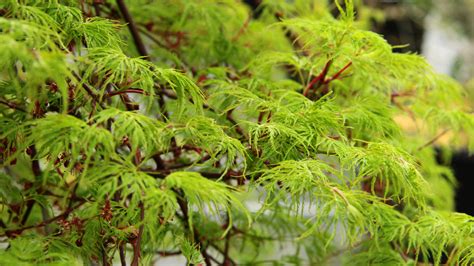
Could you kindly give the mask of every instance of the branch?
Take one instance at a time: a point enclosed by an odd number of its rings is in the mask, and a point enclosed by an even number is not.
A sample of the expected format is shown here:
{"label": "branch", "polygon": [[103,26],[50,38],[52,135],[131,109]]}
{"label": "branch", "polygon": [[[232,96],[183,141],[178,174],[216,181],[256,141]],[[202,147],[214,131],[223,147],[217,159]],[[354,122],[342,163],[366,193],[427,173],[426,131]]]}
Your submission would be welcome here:
{"label": "branch", "polygon": [[[99,103],[99,106],[103,109],[105,109],[106,108],[104,104],[100,101],[99,96],[95,94],[91,88],[84,82],[82,82],[82,86],[89,96],[97,103]],[[79,80],[82,80],[82,77],[78,75],[79,74],[73,72],[74,77]]]}
{"label": "branch", "polygon": [[114,91],[109,93],[104,96],[107,98],[117,95],[120,95],[128,93],[132,93],[145,95],[149,96],[149,94],[141,89],[124,89],[126,90]]}
{"label": "branch", "polygon": [[102,265],[105,266],[110,266],[110,264],[107,257],[107,252],[104,246],[102,248],[101,246],[102,260]]}
{"label": "branch", "polygon": [[446,129],[437,135],[432,139],[423,145],[418,148],[417,151],[420,151],[425,148],[429,146],[435,142],[440,138],[446,134],[450,129]]}
{"label": "branch", "polygon": [[[228,233],[225,237],[225,244],[224,248],[223,253],[224,258],[223,263],[224,266],[235,265],[235,264],[230,257],[229,253],[230,243],[231,237],[232,237],[230,233]],[[229,223],[229,219],[227,216],[227,224]]]}
{"label": "branch", "polygon": [[157,253],[158,255],[163,257],[170,256],[174,256],[182,254],[182,252],[180,251],[158,251]]}
{"label": "branch", "polygon": [[[186,199],[184,198],[184,194],[179,191],[174,191],[178,194],[177,201],[183,215],[182,218],[185,227],[189,230],[191,230],[189,222],[188,208]],[[211,256],[208,254],[201,241],[200,238],[199,232],[197,231],[195,227],[194,228],[193,226],[192,231],[194,235],[194,242],[199,245],[201,254],[203,256],[205,263],[207,266],[211,266]]]}
{"label": "branch", "polygon": [[334,80],[338,79],[340,75],[352,65],[352,61],[346,64],[346,65],[330,78],[324,81],[324,82],[322,83],[327,84],[333,80]]}
{"label": "branch", "polygon": [[128,9],[123,0],[116,0],[117,6],[118,4],[119,9],[123,16],[126,22],[131,34],[138,52],[141,56],[145,57],[145,59],[149,60],[147,51],[141,38],[139,34],[138,30]]}
{"label": "branch", "polygon": [[320,74],[311,80],[311,81],[304,90],[303,93],[304,96],[308,96],[308,94],[311,88],[315,87],[316,90],[322,83],[323,85],[326,76],[332,63],[332,60],[328,60]]}
{"label": "branch", "polygon": [[[122,266],[127,266],[126,259],[124,244],[125,246],[127,244],[123,242],[125,241],[120,241],[119,244],[119,254],[121,265]],[[121,190],[117,190],[114,194],[114,201],[116,202],[120,202],[121,196]],[[119,188],[122,184],[122,181],[120,177],[118,179],[118,186]]]}
{"label": "branch", "polygon": [[6,101],[8,100],[0,99],[0,103],[7,106],[8,107],[12,109],[19,110],[17,111],[27,112],[26,110],[20,107],[15,103],[10,102]]}
{"label": "branch", "polygon": [[243,33],[247,30],[249,23],[251,19],[251,16],[248,16],[248,17],[245,21],[243,25],[239,30],[236,35],[232,38],[232,42],[233,40],[234,42],[238,40]]}
{"label": "branch", "polygon": [[168,47],[157,38],[153,35],[147,30],[142,28],[139,28],[138,30],[156,44],[160,47],[161,47],[168,50],[169,47]]}
{"label": "branch", "polygon": [[183,57],[175,50],[171,50],[167,45],[162,42],[155,36],[152,33],[145,29],[141,28],[139,28],[139,31],[158,46],[166,50],[170,53],[176,56],[176,57],[180,62],[180,67],[181,67],[185,70],[189,71],[188,67],[187,66],[186,67],[187,63]]}
{"label": "branch", "polygon": [[144,228],[144,206],[143,202],[140,201],[139,205],[140,211],[140,215],[141,225],[140,225],[137,237],[131,241],[131,242],[133,249],[134,255],[133,253],[133,258],[131,264],[131,266],[138,266],[141,255],[141,248],[140,244]]}
{"label": "branch", "polygon": [[[29,147],[30,156],[32,161],[31,162],[32,171],[35,178],[36,179],[41,176],[41,169],[39,163],[39,162],[35,157],[37,153],[34,145],[33,145]],[[20,222],[20,225],[24,225],[28,219],[34,205],[35,201],[33,200],[28,200],[26,204],[27,204],[27,208]]]}
{"label": "branch", "polygon": [[[217,251],[223,255],[225,259],[224,260],[222,264],[224,266],[237,265],[237,263],[229,257],[225,250],[221,250],[218,246],[212,243],[210,243],[210,246],[214,248]],[[228,245],[226,242],[226,246]]]}
{"label": "branch", "polygon": [[55,221],[62,219],[66,219],[69,215],[72,212],[84,204],[87,201],[81,201],[80,203],[73,207],[67,209],[61,214],[44,221],[38,224],[34,225],[26,226],[21,228],[10,230],[6,230],[4,235],[0,235],[1,236],[14,237],[19,235],[24,231],[29,229],[38,228],[48,225]]}
{"label": "branch", "polygon": [[123,103],[125,104],[127,111],[132,111],[137,110],[139,109],[139,105],[135,103],[132,102],[128,94],[124,93],[125,94],[119,94]]}
{"label": "branch", "polygon": [[101,14],[101,10],[100,7],[101,1],[99,0],[94,0],[93,2],[93,6],[95,11],[95,15],[98,16],[102,15]]}
{"label": "branch", "polygon": [[[239,126],[237,121],[232,117],[232,113],[234,109],[230,110],[229,110],[226,115],[226,119],[233,124],[237,133],[247,138],[242,128]],[[208,109],[212,110],[214,109],[210,108]]]}

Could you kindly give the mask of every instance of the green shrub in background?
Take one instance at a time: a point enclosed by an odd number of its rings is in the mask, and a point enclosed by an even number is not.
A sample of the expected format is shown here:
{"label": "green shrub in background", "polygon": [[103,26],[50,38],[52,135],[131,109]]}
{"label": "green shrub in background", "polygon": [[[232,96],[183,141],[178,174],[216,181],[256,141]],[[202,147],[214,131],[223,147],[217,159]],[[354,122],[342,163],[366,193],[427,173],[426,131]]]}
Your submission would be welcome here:
{"label": "green shrub in background", "polygon": [[[450,169],[437,162],[433,143],[444,134],[451,133],[454,144],[460,132],[474,138],[474,119],[464,101],[464,90],[453,80],[435,73],[422,57],[412,54],[396,54],[382,37],[365,29],[370,16],[355,13],[363,7],[348,0],[327,5],[324,1],[263,1],[254,12],[238,0],[152,0],[108,1],[8,0],[1,3],[0,34],[1,210],[0,233],[3,244],[0,254],[0,265],[149,265],[162,256],[184,256],[189,264],[252,265],[323,265],[338,260],[350,265],[408,265],[425,264],[472,265],[474,257],[473,217],[452,212],[455,181]],[[417,126],[408,134],[395,120],[406,116]],[[290,246],[290,252],[281,253],[281,246]],[[337,10],[338,19],[329,11]]]}

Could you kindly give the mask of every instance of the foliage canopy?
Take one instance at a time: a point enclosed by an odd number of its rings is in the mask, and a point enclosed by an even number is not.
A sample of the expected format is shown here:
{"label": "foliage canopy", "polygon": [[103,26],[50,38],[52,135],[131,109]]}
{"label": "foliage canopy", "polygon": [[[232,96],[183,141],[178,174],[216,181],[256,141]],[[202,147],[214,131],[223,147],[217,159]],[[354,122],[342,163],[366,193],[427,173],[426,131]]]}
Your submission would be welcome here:
{"label": "foliage canopy", "polygon": [[[0,252],[1,265],[94,265],[98,264],[149,265],[165,256],[184,256],[189,264],[254,265],[322,265],[336,260],[351,265],[414,265],[419,262],[454,265],[471,265],[474,260],[473,217],[453,212],[453,192],[456,184],[450,169],[437,160],[433,142],[449,131],[453,145],[442,150],[445,157],[465,133],[470,151],[474,150],[474,120],[460,84],[435,72],[423,58],[414,54],[396,54],[382,36],[367,30],[370,13],[367,8],[350,0],[333,2],[302,0],[263,1],[255,10],[237,0],[131,0],[127,1],[7,0],[0,3],[0,145],[2,169],[0,173],[0,233],[4,247]],[[407,133],[397,121],[402,117],[413,121],[414,129]],[[279,245],[290,245],[289,252],[278,254]]]}

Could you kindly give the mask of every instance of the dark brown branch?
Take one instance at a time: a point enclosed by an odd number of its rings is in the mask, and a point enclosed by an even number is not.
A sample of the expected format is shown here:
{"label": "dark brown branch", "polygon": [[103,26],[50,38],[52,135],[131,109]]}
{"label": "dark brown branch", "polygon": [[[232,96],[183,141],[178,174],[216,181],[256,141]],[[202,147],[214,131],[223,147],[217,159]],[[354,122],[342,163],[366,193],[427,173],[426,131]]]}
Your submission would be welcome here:
{"label": "dark brown branch", "polygon": [[[227,255],[227,259],[224,259],[224,262],[221,264],[224,266],[237,265],[237,263],[229,257]],[[223,255],[226,256],[226,254],[225,250],[221,250],[218,246],[213,243],[210,243],[210,246]]]}
{"label": "dark brown branch", "polygon": [[[90,113],[89,114],[88,119],[90,124],[92,124],[92,121],[91,120],[93,116],[96,109],[97,102],[96,99],[93,99],[92,102],[92,109]],[[58,171],[60,170],[58,169],[57,169]]]}
{"label": "dark brown branch", "polygon": [[125,266],[127,265],[126,260],[124,244],[122,244],[124,243],[120,244],[119,249],[119,254],[120,258],[121,266]]}
{"label": "dark brown branch", "polygon": [[[182,221],[184,225],[186,229],[191,230],[189,222],[189,218],[187,202],[182,192],[180,191],[174,191],[178,194],[177,201],[182,213]],[[206,249],[201,241],[201,238],[199,232],[195,229],[197,228],[193,227],[194,238],[194,242],[199,245],[201,254],[203,256],[205,263],[207,266],[211,266],[211,256],[207,253]]]}
{"label": "dark brown branch", "polygon": [[[82,86],[83,88],[92,99],[96,101],[96,103],[99,103],[99,106],[103,109],[105,109],[106,108],[104,104],[103,103],[99,101],[99,96],[95,94],[91,88],[86,84],[83,81]],[[79,80],[83,79],[78,74],[73,72],[74,77]]]}
{"label": "dark brown branch", "polygon": [[233,110],[229,110],[226,115],[226,119],[233,124],[237,133],[243,136],[245,136],[245,134],[243,130],[238,124],[238,123],[232,116],[232,114]]}
{"label": "dark brown branch", "polygon": [[140,220],[141,224],[137,235],[136,238],[132,239],[131,243],[133,248],[133,258],[131,264],[131,266],[137,266],[139,265],[139,261],[141,257],[141,241],[144,228],[144,213],[145,211],[143,202],[139,202],[140,214]]}
{"label": "dark brown branch", "polygon": [[139,105],[135,103],[132,102],[128,94],[124,93],[125,94],[119,94],[123,103],[125,104],[127,111],[139,110]]}
{"label": "dark brown branch", "polygon": [[[37,153],[34,145],[33,145],[28,148],[30,154],[31,160],[31,165],[33,174],[37,180],[41,175],[41,169],[39,163],[39,161],[35,158]],[[20,222],[20,225],[24,225],[28,219],[30,215],[34,205],[35,201],[33,200],[28,200],[26,204],[27,204],[27,208]]]}
{"label": "dark brown branch", "polygon": [[3,99],[0,99],[0,103],[7,106],[8,107],[12,109],[19,110],[17,111],[27,112],[26,110],[20,107],[16,104],[11,102],[9,102]]}
{"label": "dark brown branch", "polygon": [[140,28],[139,27],[139,31],[147,37],[156,44],[161,47],[165,49],[168,49],[168,47],[157,38],[148,31],[146,29]]}
{"label": "dark brown branch", "polygon": [[[121,265],[121,266],[125,266],[127,265],[126,260],[125,250],[124,246],[127,244],[122,241],[119,244],[119,254]],[[114,198],[113,198],[115,202],[120,202],[121,196],[121,190],[119,190],[114,193]],[[122,180],[119,176],[118,183],[119,188],[122,184]]]}
{"label": "dark brown branch", "polygon": [[[229,231],[225,237],[225,243],[223,253],[224,259],[222,264],[225,266],[235,265],[235,263],[231,260],[229,252],[230,247],[230,243],[232,235],[231,235]],[[229,218],[227,217],[225,226],[227,227],[229,223]]]}
{"label": "dark brown branch", "polygon": [[170,256],[174,256],[182,254],[182,252],[180,251],[158,251],[157,253],[158,255],[163,257]]}
{"label": "dark brown branch", "polygon": [[123,0],[116,0],[116,2],[121,13],[126,22],[133,39],[138,52],[141,56],[145,57],[145,59],[148,59],[148,54],[145,47],[137,28],[129,11]]}
{"label": "dark brown branch", "polygon": [[61,219],[66,219],[69,215],[72,212],[84,204],[87,201],[81,201],[80,203],[73,207],[67,209],[61,214],[44,221],[38,224],[34,225],[27,226],[15,229],[5,231],[5,234],[0,236],[4,236],[13,237],[20,235],[23,231],[35,228],[39,228],[51,224],[51,223]]}
{"label": "dark brown branch", "polygon": [[208,255],[210,260],[211,260],[218,264],[219,266],[220,263],[217,259],[212,256]]}
{"label": "dark brown branch", "polygon": [[109,266],[110,264],[108,260],[106,248],[105,250],[105,247],[101,247],[102,259],[102,265],[105,266]]}
{"label": "dark brown branch", "polygon": [[149,95],[148,93],[140,89],[124,89],[126,90],[114,91],[109,93],[104,96],[107,98],[112,97],[112,96],[125,94],[130,93],[140,94],[145,95]]}
{"label": "dark brown branch", "polygon": [[101,14],[100,4],[102,4],[102,0],[94,0],[93,2],[93,6],[95,11],[95,15],[98,16],[102,15]]}

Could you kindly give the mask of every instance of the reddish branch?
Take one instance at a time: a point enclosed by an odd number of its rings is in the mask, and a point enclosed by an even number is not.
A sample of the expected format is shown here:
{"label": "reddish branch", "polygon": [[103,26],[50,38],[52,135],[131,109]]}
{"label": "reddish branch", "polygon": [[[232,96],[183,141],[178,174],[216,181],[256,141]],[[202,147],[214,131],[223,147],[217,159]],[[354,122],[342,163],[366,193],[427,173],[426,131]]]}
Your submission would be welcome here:
{"label": "reddish branch", "polygon": [[391,103],[397,104],[396,103],[396,98],[401,97],[414,96],[414,92],[410,91],[405,91],[407,92],[394,92],[390,95]]}
{"label": "reddish branch", "polygon": [[326,79],[329,69],[332,63],[332,60],[329,60],[325,65],[323,69],[319,75],[313,78],[303,91],[303,95],[309,97],[309,93],[312,89],[313,90],[313,94],[316,89],[317,89],[322,85],[326,85],[330,83],[330,82],[339,78],[352,64],[352,62],[348,63],[331,77]]}
{"label": "reddish branch", "polygon": [[[143,34],[150,40],[160,47],[164,48],[165,49],[169,49],[169,47],[159,39],[147,30],[142,28],[140,28],[139,31]],[[179,60],[179,61],[183,63],[183,65],[186,65],[185,59],[178,53],[177,54],[176,50],[170,50],[170,52],[176,56]]]}
{"label": "reddish branch", "polygon": [[323,83],[326,76],[332,63],[332,60],[329,60],[325,65],[323,69],[319,75],[312,79],[305,89],[304,88],[303,94],[304,96],[308,96],[309,91],[314,87],[316,89]]}
{"label": "reddish branch", "polygon": [[247,30],[251,17],[249,16],[246,20],[243,25],[239,30],[236,35],[232,38],[232,41],[237,41],[246,30]]}
{"label": "reddish branch", "polygon": [[[212,260],[221,265],[226,266],[237,265],[237,263],[229,257],[227,257],[227,260],[223,260],[225,261],[221,264],[216,260],[211,257]],[[220,247],[215,244],[211,242],[212,243],[209,243],[210,246],[220,253],[225,257],[225,251],[220,248]]]}
{"label": "reddish branch", "polygon": [[[181,45],[181,43],[185,36],[185,33],[180,31],[176,32],[168,32],[168,31],[164,33],[164,38],[167,45],[167,48],[174,50],[178,49]],[[173,42],[173,38],[174,36],[175,40]]]}
{"label": "reddish branch", "polygon": [[332,81],[333,80],[335,80],[339,78],[342,73],[352,65],[352,62],[350,62],[348,63],[335,74],[330,78],[324,81],[324,84],[326,84]]}

